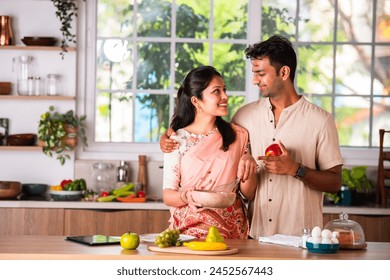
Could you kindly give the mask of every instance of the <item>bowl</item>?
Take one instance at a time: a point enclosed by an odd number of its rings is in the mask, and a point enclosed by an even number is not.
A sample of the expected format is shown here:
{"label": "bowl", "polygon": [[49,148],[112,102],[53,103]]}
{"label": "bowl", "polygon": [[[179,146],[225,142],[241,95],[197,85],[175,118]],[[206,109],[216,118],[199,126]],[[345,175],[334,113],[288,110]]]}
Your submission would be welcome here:
{"label": "bowl", "polygon": [[0,181],[0,198],[16,198],[21,192],[22,191],[22,187],[20,182],[12,181]]}
{"label": "bowl", "polygon": [[14,134],[12,135],[8,135],[7,138],[7,144],[10,146],[34,146],[36,142],[37,136],[36,134]]}
{"label": "bowl", "polygon": [[58,191],[50,190],[49,193],[52,200],[57,201],[79,201],[81,200],[83,196],[83,192],[81,191]]}
{"label": "bowl", "polygon": [[306,242],[306,246],[309,252],[324,254],[331,254],[335,253],[339,250],[340,246],[339,244],[326,244],[316,243]]}
{"label": "bowl", "polygon": [[32,183],[26,183],[22,184],[22,193],[28,195],[35,195],[37,196],[44,195],[47,191],[49,187],[50,186],[46,184]]}
{"label": "bowl", "polygon": [[197,190],[192,192],[192,197],[195,202],[200,204],[204,207],[215,208],[226,208],[232,205],[233,205],[234,202],[236,198],[236,193],[232,192],[219,192],[204,190]]}
{"label": "bowl", "polygon": [[21,40],[25,45],[30,46],[53,46],[57,43],[57,39],[54,37],[23,37]]}
{"label": "bowl", "polygon": [[12,87],[12,83],[10,82],[0,82],[0,95],[9,95],[11,92]]}

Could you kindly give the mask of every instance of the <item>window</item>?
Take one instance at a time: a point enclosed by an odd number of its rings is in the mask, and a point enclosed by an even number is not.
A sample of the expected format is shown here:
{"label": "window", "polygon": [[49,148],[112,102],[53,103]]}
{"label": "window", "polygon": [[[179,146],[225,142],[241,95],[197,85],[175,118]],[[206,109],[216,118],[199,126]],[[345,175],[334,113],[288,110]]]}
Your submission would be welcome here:
{"label": "window", "polygon": [[310,100],[333,114],[337,123],[341,145],[346,147],[369,148],[378,146],[378,128],[389,126],[390,82],[390,0],[310,0],[252,0],[231,0],[227,6],[225,0],[141,0],[96,0],[89,2],[87,12],[87,27],[96,36],[88,36],[86,62],[86,102],[83,106],[92,120],[89,138],[95,140],[85,152],[106,152],[111,159],[114,153],[155,153],[161,159],[158,141],[160,136],[167,128],[174,109],[176,92],[181,81],[189,70],[197,66],[210,64],[216,67],[224,76],[229,96],[230,116],[242,105],[258,98],[258,91],[251,83],[252,76],[249,62],[243,55],[246,46],[275,34],[284,35],[292,41],[298,55],[298,67],[296,77],[296,88]]}

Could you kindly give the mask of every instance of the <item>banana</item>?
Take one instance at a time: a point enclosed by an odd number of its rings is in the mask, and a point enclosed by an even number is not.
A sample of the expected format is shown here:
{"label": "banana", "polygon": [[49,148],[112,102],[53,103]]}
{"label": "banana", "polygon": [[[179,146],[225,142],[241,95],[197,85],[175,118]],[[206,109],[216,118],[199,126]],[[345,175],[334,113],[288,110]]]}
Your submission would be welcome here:
{"label": "banana", "polygon": [[192,250],[210,251],[225,250],[227,249],[227,244],[223,242],[213,242],[195,241],[190,241],[192,242],[187,242],[183,243],[183,245]]}

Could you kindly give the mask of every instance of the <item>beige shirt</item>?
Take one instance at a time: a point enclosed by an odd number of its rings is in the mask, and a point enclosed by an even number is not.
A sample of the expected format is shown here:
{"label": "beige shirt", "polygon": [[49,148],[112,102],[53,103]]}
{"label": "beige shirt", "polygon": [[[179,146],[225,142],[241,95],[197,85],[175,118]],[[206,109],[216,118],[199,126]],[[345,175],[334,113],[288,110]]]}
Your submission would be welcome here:
{"label": "beige shirt", "polygon": [[[246,105],[239,109],[233,118],[233,122],[247,129],[250,137],[252,155],[256,158],[265,153],[265,149],[271,144],[280,140],[290,153],[294,160],[312,169],[325,170],[342,164],[337,131],[332,115],[309,102],[302,96],[297,102],[282,111],[276,128],[271,104],[268,98],[264,98]],[[323,227],[322,207],[323,203],[323,192],[312,189],[300,180],[288,175],[269,174],[264,168],[262,162],[258,162],[260,168],[258,169],[259,179],[255,199],[249,205],[251,220],[250,237],[255,238],[277,234],[295,235],[300,236],[303,228],[307,227],[312,228],[317,225]]]}

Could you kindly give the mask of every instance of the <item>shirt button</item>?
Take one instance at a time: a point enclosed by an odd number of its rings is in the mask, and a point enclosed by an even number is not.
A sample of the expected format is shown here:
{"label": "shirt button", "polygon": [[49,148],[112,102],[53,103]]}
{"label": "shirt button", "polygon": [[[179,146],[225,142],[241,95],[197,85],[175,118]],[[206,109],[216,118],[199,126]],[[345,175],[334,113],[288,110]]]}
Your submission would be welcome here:
{"label": "shirt button", "polygon": [[270,120],[271,124],[273,121],[274,120]]}
{"label": "shirt button", "polygon": [[269,219],[269,222],[272,222],[272,219]]}
{"label": "shirt button", "polygon": [[272,179],[268,180],[271,182],[272,182]]}
{"label": "shirt button", "polygon": [[272,141],[275,141],[275,138],[273,138]]}
{"label": "shirt button", "polygon": [[270,202],[273,200],[271,199],[267,200]]}

